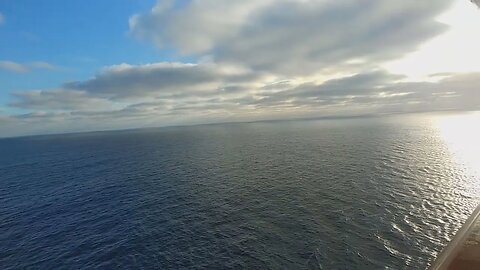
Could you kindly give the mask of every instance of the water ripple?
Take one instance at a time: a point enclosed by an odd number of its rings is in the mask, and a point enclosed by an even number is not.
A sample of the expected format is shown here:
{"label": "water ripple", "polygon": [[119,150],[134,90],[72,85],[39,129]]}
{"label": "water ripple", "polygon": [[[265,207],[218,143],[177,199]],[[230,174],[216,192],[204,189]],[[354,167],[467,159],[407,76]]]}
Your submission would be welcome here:
{"label": "water ripple", "polygon": [[247,268],[270,269],[425,269],[451,238],[478,201],[478,175],[473,174],[456,161],[430,118],[399,117],[241,124],[98,133],[0,140],[0,149],[9,156],[0,153],[0,268],[5,269],[92,269],[130,268],[141,269],[228,269]]}

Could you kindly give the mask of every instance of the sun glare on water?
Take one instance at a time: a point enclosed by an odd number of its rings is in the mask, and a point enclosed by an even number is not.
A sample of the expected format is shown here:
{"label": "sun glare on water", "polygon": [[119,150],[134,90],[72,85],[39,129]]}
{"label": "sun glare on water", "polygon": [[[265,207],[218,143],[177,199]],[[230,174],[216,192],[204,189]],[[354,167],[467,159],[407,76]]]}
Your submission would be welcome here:
{"label": "sun glare on water", "polygon": [[474,175],[476,179],[476,186],[480,185],[480,124],[480,112],[473,112],[460,115],[452,115],[444,116],[436,120],[436,124],[443,140],[444,140],[456,162],[465,167],[468,171],[470,173]]}

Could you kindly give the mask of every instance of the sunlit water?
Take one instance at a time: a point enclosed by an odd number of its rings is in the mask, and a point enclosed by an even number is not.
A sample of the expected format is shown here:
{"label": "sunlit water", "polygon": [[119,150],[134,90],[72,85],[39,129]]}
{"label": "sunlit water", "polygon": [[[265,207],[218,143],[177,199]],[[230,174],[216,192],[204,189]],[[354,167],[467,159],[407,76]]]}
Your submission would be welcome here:
{"label": "sunlit water", "polygon": [[452,237],[479,201],[479,114],[470,113],[458,115],[423,114],[382,117],[328,120],[251,123],[21,138],[0,140],[0,269],[92,269],[125,268],[129,269],[228,268],[272,269],[425,269]]}

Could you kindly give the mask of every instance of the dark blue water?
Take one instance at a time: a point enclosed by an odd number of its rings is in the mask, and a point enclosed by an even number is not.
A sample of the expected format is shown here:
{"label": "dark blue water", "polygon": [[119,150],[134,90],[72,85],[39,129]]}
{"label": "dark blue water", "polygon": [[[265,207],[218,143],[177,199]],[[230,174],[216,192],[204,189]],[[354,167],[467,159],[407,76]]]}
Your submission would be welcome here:
{"label": "dark blue water", "polygon": [[232,124],[17,138],[0,140],[0,269],[176,269],[183,268],[219,269],[240,268],[263,269],[425,269],[462,224],[478,200],[478,175],[470,173],[455,161],[448,146],[431,117],[422,116]]}

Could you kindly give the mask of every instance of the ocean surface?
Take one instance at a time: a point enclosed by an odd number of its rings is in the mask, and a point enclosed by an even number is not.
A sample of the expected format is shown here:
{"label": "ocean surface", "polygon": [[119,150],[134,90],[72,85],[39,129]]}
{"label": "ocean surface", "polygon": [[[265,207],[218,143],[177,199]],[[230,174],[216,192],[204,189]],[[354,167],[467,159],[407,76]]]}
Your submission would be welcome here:
{"label": "ocean surface", "polygon": [[479,113],[459,114],[418,114],[360,118],[242,123],[13,138],[0,140],[0,269],[346,269],[426,269],[453,236],[480,200],[479,145]]}

